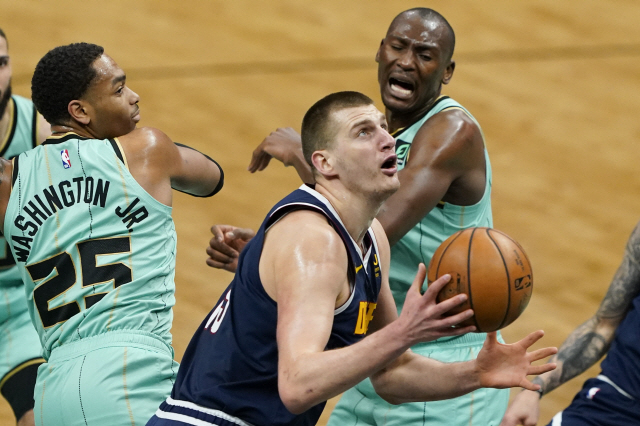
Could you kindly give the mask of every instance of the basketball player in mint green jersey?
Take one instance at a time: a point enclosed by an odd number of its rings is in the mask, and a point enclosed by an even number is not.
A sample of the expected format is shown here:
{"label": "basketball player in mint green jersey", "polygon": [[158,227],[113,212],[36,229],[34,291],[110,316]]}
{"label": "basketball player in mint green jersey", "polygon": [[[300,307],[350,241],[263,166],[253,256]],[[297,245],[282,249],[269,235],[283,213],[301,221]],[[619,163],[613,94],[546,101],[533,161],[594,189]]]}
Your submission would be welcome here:
{"label": "basketball player in mint green jersey", "polygon": [[54,48],[39,61],[32,80],[32,97],[37,108],[51,124],[53,134],[41,146],[0,164],[0,222],[25,285],[30,314],[40,338],[46,363],[39,368],[35,391],[35,425],[121,425],[144,424],[169,394],[178,367],[173,358],[170,331],[175,288],[174,279],[176,236],[171,214],[172,188],[197,196],[211,196],[222,186],[222,171],[214,161],[199,152],[174,143],[158,129],[135,127],[140,118],[139,96],[126,86],[126,75],[99,45],[80,43]]}
{"label": "basketball player in mint green jersey", "polygon": [[[41,344],[29,316],[22,280],[6,240],[0,236],[0,391],[11,406],[19,426],[33,425],[33,391],[38,366],[43,363]],[[31,101],[16,95],[12,95],[11,82],[12,69],[8,52],[8,42],[5,33],[0,28],[0,157],[11,158],[34,147],[45,139],[50,133],[50,127],[35,108]]]}
{"label": "basketball player in mint green jersey", "polygon": [[[401,188],[385,202],[377,216],[388,236],[391,246],[390,285],[400,312],[404,301],[404,296],[420,262],[428,264],[435,249],[448,237],[460,229],[475,226],[493,226],[490,199],[492,175],[481,129],[475,119],[455,101],[441,94],[441,88],[451,80],[455,66],[452,59],[455,43],[454,31],[444,17],[432,9],[418,8],[402,12],[393,20],[377,51],[378,79],[390,131],[396,138]],[[509,398],[509,390],[481,389],[451,400],[390,405],[376,394],[370,382],[366,380],[345,393],[328,421],[330,426],[403,425],[460,425],[497,426],[503,417]],[[264,140],[254,152],[249,168],[252,172],[264,169],[272,157],[294,167],[305,182],[312,182],[311,174],[302,161],[299,137],[292,129],[279,129]],[[475,358],[485,339],[485,334],[472,333],[454,338],[448,338],[413,347],[414,351],[437,360],[452,362]],[[243,240],[251,236],[246,230],[221,225],[212,229],[215,235],[210,243],[208,264],[232,271]]]}

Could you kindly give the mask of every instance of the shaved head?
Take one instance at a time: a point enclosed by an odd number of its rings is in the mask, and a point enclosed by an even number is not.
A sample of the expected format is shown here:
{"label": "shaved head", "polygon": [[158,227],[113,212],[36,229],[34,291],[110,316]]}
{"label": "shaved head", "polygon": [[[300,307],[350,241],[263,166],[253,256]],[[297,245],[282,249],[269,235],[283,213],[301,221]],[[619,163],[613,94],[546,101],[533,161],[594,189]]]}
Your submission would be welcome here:
{"label": "shaved head", "polygon": [[433,23],[438,25],[444,27],[445,31],[442,38],[442,45],[446,50],[447,54],[445,58],[446,60],[450,60],[453,54],[455,46],[455,34],[453,29],[446,19],[439,13],[433,9],[425,8],[413,8],[402,12],[394,18],[389,27],[387,34],[391,33],[393,31],[399,26],[403,24],[407,18],[418,16],[425,22]]}

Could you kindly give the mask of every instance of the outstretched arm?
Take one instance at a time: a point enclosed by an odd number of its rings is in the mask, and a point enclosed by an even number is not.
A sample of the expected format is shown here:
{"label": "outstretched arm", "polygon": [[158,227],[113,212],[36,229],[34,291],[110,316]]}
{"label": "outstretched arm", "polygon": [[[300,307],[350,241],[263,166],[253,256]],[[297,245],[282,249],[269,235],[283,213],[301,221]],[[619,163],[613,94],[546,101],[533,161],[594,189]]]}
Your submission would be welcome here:
{"label": "outstretched arm", "polygon": [[[571,333],[554,356],[548,361],[557,363],[557,369],[534,379],[535,383],[541,386],[543,395],[547,393],[585,371],[603,357],[608,350],[614,338],[616,329],[627,313],[633,300],[640,292],[640,222],[634,230],[628,241],[622,262],[615,274],[608,290],[595,315],[579,326]],[[508,409],[501,426],[512,426],[520,424],[529,425],[535,425],[538,419],[540,394],[536,392],[522,391],[514,400]]]}

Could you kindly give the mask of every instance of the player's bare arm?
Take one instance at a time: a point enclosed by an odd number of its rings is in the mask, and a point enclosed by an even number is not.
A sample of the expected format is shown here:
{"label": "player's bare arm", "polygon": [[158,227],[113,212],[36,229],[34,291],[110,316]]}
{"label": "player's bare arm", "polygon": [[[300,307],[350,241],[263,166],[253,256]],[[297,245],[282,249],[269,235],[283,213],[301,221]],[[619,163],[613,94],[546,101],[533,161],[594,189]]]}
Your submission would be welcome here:
{"label": "player's bare arm", "polygon": [[247,169],[252,173],[264,170],[268,165],[272,158],[279,160],[286,166],[293,166],[304,183],[314,183],[315,180],[310,166],[305,160],[302,153],[301,136],[291,127],[277,129],[268,135],[253,152],[251,161]]}
{"label": "player's bare arm", "polygon": [[125,153],[129,170],[139,184],[157,200],[167,205],[171,205],[172,197],[171,188],[197,196],[205,196],[212,193],[218,186],[222,177],[221,170],[217,164],[198,151],[182,146],[177,146],[168,136],[158,129],[150,128],[139,128],[126,135],[119,138]]}
{"label": "player's bare arm", "polygon": [[392,246],[400,239],[442,200],[459,205],[471,205],[479,201],[483,196],[485,187],[485,167],[484,146],[481,132],[476,123],[461,110],[453,109],[435,115],[427,121],[414,138],[407,163],[398,175],[401,184],[400,189],[385,202],[377,216],[383,226]]}
{"label": "player's bare arm", "polygon": [[[266,291],[278,304],[278,316],[277,335],[279,355],[279,387],[280,397],[291,412],[300,413],[319,403],[339,394],[379,370],[418,341],[428,340],[419,331],[429,315],[426,311],[411,321],[395,322],[351,346],[329,351],[324,350],[329,338],[335,309],[348,299],[350,292],[347,276],[348,261],[345,246],[323,216],[312,212],[302,211],[291,213],[274,225],[267,235],[260,264],[260,276]],[[383,297],[378,300],[380,312],[390,312],[396,308],[387,285]],[[439,308],[438,316],[459,303],[455,301],[446,301]],[[435,288],[442,287],[447,280],[443,279],[432,284]],[[424,279],[424,272],[416,286],[420,286]],[[449,327],[454,323],[449,318]]]}
{"label": "player's bare arm", "polygon": [[606,354],[613,340],[617,328],[630,308],[632,301],[640,292],[640,223],[634,230],[627,243],[623,259],[614,276],[608,290],[595,315],[577,328],[567,339],[560,348],[558,354],[549,361],[558,363],[557,370],[537,379],[543,387],[543,392],[547,393],[586,370]]}
{"label": "player's bare arm", "polygon": [[[595,315],[579,326],[571,333],[559,349],[558,353],[548,361],[557,363],[557,369],[534,379],[533,382],[541,386],[543,394],[550,392],[564,383],[587,370],[606,354],[615,336],[615,331],[630,308],[632,301],[640,292],[640,223],[637,224],[628,241],[623,259],[614,276],[608,290]],[[509,407],[501,426],[508,426],[536,424],[539,416],[539,405],[540,393],[524,391],[517,395]]]}

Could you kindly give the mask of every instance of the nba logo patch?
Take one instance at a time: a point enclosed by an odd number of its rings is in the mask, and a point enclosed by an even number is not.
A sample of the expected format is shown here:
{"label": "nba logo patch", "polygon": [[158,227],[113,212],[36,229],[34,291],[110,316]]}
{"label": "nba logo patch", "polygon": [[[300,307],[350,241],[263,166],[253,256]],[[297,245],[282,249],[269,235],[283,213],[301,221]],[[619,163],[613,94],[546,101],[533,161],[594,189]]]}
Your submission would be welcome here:
{"label": "nba logo patch", "polygon": [[65,169],[69,169],[71,166],[71,164],[69,154],[67,149],[65,149],[61,151],[61,154],[62,164]]}

